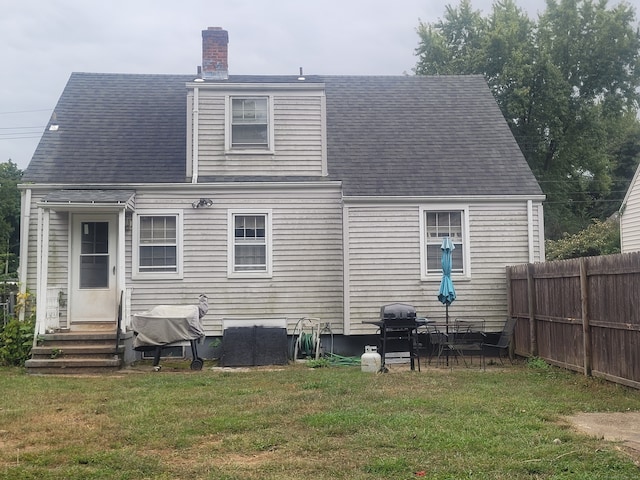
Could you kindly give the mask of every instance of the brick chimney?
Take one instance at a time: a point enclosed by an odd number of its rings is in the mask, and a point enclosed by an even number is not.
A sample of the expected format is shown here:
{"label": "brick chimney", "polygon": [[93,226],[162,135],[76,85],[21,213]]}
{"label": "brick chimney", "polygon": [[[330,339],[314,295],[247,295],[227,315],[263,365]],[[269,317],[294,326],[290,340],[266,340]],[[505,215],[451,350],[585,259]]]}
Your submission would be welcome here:
{"label": "brick chimney", "polygon": [[228,79],[228,32],[220,27],[208,27],[208,29],[202,31],[203,44],[202,59],[202,78],[213,80],[224,80]]}

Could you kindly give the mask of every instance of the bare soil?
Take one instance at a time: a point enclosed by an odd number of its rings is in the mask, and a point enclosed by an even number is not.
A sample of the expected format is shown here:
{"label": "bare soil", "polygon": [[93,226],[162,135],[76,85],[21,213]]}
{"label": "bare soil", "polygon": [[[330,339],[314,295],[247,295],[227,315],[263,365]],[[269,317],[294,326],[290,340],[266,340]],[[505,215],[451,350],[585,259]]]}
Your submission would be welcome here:
{"label": "bare soil", "polygon": [[609,441],[616,442],[620,444],[622,450],[632,457],[637,464],[640,464],[640,412],[618,412],[614,413],[582,413],[571,416],[563,417],[565,421],[579,432]]}

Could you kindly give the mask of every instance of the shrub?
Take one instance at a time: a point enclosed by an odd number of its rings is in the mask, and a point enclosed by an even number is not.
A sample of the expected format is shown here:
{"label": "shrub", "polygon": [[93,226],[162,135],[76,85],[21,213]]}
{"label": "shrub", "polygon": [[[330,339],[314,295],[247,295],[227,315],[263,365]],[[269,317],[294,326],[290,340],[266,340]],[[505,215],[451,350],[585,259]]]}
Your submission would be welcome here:
{"label": "shrub", "polygon": [[550,261],[555,260],[568,259],[591,256],[612,254],[620,252],[620,241],[619,224],[617,220],[612,220],[602,221],[596,220],[584,230],[579,232],[574,235],[567,235],[557,240],[548,240],[546,243],[546,260]]}
{"label": "shrub", "polygon": [[35,321],[31,319],[20,321],[16,318],[12,318],[0,329],[0,364],[8,366],[22,366],[29,357],[33,341],[35,325]]}

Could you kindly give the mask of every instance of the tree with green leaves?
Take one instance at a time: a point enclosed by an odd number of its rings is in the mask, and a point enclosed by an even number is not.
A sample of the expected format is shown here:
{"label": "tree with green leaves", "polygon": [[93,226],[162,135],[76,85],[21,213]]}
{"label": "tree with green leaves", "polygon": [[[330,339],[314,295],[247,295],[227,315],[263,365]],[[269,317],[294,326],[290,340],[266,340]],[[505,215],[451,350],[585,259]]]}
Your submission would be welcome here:
{"label": "tree with green leaves", "polygon": [[606,221],[593,220],[595,221],[585,229],[573,235],[566,235],[557,240],[547,240],[545,245],[546,249],[546,260],[558,260],[620,253],[620,229],[618,219],[610,219]]}
{"label": "tree with green leaves", "polygon": [[17,186],[21,179],[22,175],[22,171],[18,169],[16,164],[9,160],[7,162],[0,164],[0,278],[15,277],[15,273],[18,265],[20,232],[19,228],[20,222],[20,194]]}
{"label": "tree with green leaves", "polygon": [[419,75],[448,74],[480,74],[484,75],[524,155],[547,196],[545,208],[547,238],[560,238],[565,232],[574,233],[589,226],[594,218],[603,219],[617,208],[624,194],[618,190],[631,178],[620,179],[617,175],[628,175],[639,161],[640,138],[636,136],[640,80],[640,32],[635,22],[635,10],[625,2],[609,8],[606,0],[547,0],[547,8],[535,23],[511,0],[499,0],[494,3],[491,14],[485,17],[473,9],[470,0],[462,0],[457,8],[448,6],[444,18],[433,24],[420,23],[417,30],[420,40],[416,52],[419,58],[414,72]]}

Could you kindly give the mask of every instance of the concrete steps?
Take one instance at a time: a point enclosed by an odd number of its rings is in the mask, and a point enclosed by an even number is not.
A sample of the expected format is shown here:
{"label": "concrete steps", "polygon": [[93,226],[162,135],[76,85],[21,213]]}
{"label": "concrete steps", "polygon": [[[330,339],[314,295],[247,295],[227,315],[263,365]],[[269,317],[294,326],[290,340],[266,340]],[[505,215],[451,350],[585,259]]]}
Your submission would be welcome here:
{"label": "concrete steps", "polygon": [[116,371],[123,367],[125,351],[124,340],[132,334],[121,334],[120,343],[116,349],[116,333],[113,329],[109,332],[101,331],[96,332],[84,331],[78,331],[58,332],[39,336],[37,344],[32,350],[31,358],[24,363],[28,374],[90,374],[111,372]]}

